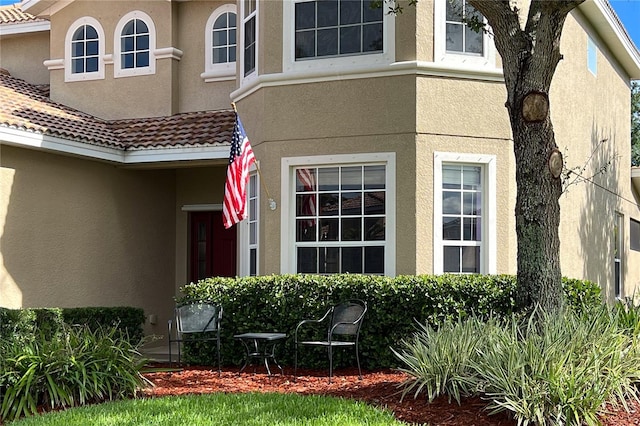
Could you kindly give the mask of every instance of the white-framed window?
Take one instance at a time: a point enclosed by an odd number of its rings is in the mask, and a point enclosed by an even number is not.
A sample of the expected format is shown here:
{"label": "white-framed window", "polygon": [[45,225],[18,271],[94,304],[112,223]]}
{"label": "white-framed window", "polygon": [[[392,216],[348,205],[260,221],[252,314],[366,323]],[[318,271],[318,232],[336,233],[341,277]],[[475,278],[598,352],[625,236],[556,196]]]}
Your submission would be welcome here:
{"label": "white-framed window", "polygon": [[629,224],[630,246],[630,250],[636,251],[640,251],[640,222],[631,218],[630,219]]}
{"label": "white-framed window", "polygon": [[105,39],[104,32],[101,25],[96,19],[89,17],[82,17],[74,22],[68,29],[65,39],[65,82],[89,80],[104,79],[104,63],[103,59],[105,50]]}
{"label": "white-framed window", "polygon": [[237,29],[237,17],[236,6],[231,4],[227,4],[218,8],[212,13],[207,22],[205,28],[205,72],[201,75],[207,81],[218,81],[226,77],[235,79],[236,69]]}
{"label": "white-framed window", "polygon": [[384,6],[377,8],[370,7],[370,0],[295,0],[283,2],[283,38],[284,42],[283,67],[284,71],[299,71],[313,69],[347,69],[358,67],[392,63],[395,57],[395,14],[385,13]]}
{"label": "white-framed window", "polygon": [[623,274],[624,242],[624,215],[618,212],[615,213],[614,232],[614,294],[617,300],[623,297]]}
{"label": "white-framed window", "polygon": [[257,64],[258,42],[257,36],[258,32],[257,24],[258,0],[244,0],[241,2],[242,10],[242,69],[242,76],[245,78],[257,72]]}
{"label": "white-framed window", "polygon": [[365,154],[282,158],[282,194],[287,194],[282,204],[282,261],[281,268],[283,273],[311,273],[315,274],[350,273],[376,274],[395,276],[395,153]]}
{"label": "white-framed window", "polygon": [[130,76],[155,74],[155,55],[156,33],[155,26],[152,19],[146,13],[139,11],[134,11],[128,13],[121,18],[115,29],[114,54],[115,77],[126,77]]}
{"label": "white-framed window", "polygon": [[589,36],[587,36],[587,66],[590,72],[595,76],[597,75],[597,47],[595,41]]}
{"label": "white-framed window", "polygon": [[248,214],[247,219],[239,224],[240,234],[240,267],[242,276],[257,276],[259,273],[259,216],[260,212],[259,205],[260,200],[259,195],[259,176],[255,171],[250,174],[247,189],[247,210]]}
{"label": "white-framed window", "polygon": [[434,157],[434,273],[478,273],[489,274],[496,273],[496,158],[492,155],[435,152]]}
{"label": "white-framed window", "polygon": [[434,7],[434,61],[439,62],[447,62],[472,67],[495,68],[496,53],[493,41],[486,31],[474,32],[464,20],[465,17],[476,16],[482,16],[465,0],[435,0]]}

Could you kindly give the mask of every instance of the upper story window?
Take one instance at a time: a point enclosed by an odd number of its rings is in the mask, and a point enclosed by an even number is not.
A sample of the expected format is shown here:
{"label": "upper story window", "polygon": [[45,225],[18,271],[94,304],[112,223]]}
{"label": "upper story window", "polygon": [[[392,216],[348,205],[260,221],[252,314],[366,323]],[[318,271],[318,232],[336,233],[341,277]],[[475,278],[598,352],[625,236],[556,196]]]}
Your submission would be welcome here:
{"label": "upper story window", "polygon": [[373,8],[368,0],[327,0],[300,1],[295,4],[295,60],[310,58],[378,52],[383,51],[383,7]]}
{"label": "upper story window", "polygon": [[248,76],[256,71],[257,45],[257,0],[245,0],[242,2],[243,10],[243,64],[243,76]]}
{"label": "upper story window", "polygon": [[476,16],[481,22],[486,22],[482,15],[466,0],[435,0],[434,7],[434,62],[444,61],[458,64],[467,67],[495,68],[496,56],[493,41],[485,31],[475,32],[465,21]]}
{"label": "upper story window", "polygon": [[597,75],[597,49],[596,44],[593,39],[589,36],[587,36],[587,64],[588,68],[593,75]]}
{"label": "upper story window", "polygon": [[347,72],[388,65],[395,61],[395,14],[385,13],[385,7],[372,7],[371,0],[294,0],[283,2],[283,72],[322,72],[330,69],[332,73],[339,72]]}
{"label": "upper story window", "polygon": [[283,184],[290,195],[283,210],[283,245],[282,272],[329,274],[337,273],[395,274],[395,158],[392,152],[376,154],[361,154],[357,156],[330,156],[283,159],[283,172],[290,176]]}
{"label": "upper story window", "polygon": [[236,6],[228,4],[220,7],[214,11],[207,22],[205,31],[205,71],[201,76],[207,81],[215,81],[229,77],[235,78],[236,68],[237,26]]}
{"label": "upper story window", "polygon": [[88,17],[84,17],[79,19],[71,25],[66,35],[65,48],[65,81],[75,81],[101,79],[104,78],[104,63],[102,59],[104,54],[104,33],[101,26],[95,19]]}
{"label": "upper story window", "polygon": [[155,45],[155,28],[150,17],[144,13],[139,11],[129,13],[122,18],[116,27],[116,39],[114,45],[115,77],[122,77],[136,75],[152,74],[155,73],[155,59],[154,55]]}

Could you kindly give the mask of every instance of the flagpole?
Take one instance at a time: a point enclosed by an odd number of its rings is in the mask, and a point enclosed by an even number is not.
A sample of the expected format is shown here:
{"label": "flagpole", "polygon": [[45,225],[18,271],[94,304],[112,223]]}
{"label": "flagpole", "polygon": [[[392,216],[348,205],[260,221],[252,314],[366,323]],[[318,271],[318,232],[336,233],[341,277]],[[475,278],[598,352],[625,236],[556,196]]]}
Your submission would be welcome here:
{"label": "flagpole", "polygon": [[[263,177],[261,170],[259,166],[259,161],[255,161],[254,164],[258,173],[262,186],[268,198],[269,206],[270,210],[274,210],[278,207],[275,201],[271,196],[269,192]],[[238,115],[237,110],[235,102],[231,102],[231,105],[235,114]]]}

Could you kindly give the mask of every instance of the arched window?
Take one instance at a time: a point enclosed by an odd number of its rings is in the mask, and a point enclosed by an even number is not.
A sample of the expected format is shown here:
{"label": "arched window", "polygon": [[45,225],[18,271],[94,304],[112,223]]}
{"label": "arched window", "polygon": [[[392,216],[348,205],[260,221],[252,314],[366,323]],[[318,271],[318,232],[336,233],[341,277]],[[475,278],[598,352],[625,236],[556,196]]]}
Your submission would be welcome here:
{"label": "arched window", "polygon": [[218,8],[210,15],[205,28],[205,72],[200,76],[207,81],[216,81],[235,78],[236,67],[237,29],[237,17],[235,5],[227,4]]}
{"label": "arched window", "polygon": [[95,19],[88,17],[83,17],[74,22],[69,28],[66,36],[65,45],[65,81],[75,81],[101,79],[104,78],[104,33],[101,26]]}
{"label": "arched window", "polygon": [[149,67],[149,29],[145,22],[139,19],[133,19],[126,23],[121,33],[120,42],[121,40],[121,53],[120,51],[121,67],[124,69]]}
{"label": "arched window", "polygon": [[155,58],[154,54],[155,46],[155,27],[150,17],[142,11],[134,11],[123,16],[116,27],[115,33],[114,50],[115,77],[123,77],[136,75],[155,74]]}

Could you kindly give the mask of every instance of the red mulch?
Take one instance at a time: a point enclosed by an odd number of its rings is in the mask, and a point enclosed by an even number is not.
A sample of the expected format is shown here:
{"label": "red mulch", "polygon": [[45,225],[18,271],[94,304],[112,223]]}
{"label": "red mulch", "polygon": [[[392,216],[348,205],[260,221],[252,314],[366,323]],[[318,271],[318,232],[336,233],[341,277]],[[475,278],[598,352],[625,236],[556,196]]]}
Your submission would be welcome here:
{"label": "red mulch", "polygon": [[[275,392],[307,394],[318,394],[358,399],[376,406],[390,409],[398,419],[411,424],[428,424],[432,426],[516,426],[516,422],[505,413],[489,416],[484,409],[486,403],[479,398],[465,399],[460,406],[453,400],[450,404],[445,396],[429,404],[423,396],[415,399],[409,394],[402,401],[398,386],[407,378],[406,374],[393,370],[370,371],[364,372],[362,380],[358,379],[357,369],[340,369],[335,371],[332,383],[328,383],[327,371],[307,370],[298,370],[299,377],[295,381],[291,369],[285,367],[285,375],[274,374],[270,379],[259,367],[255,375],[250,367],[240,375],[235,368],[224,368],[219,377],[217,371],[201,367],[185,367],[179,371],[169,372],[145,373],[145,377],[156,385],[144,391],[145,396],[158,396],[220,392]],[[621,426],[640,425],[640,404],[630,403],[631,413],[627,413],[621,408],[599,418],[604,426]]]}

